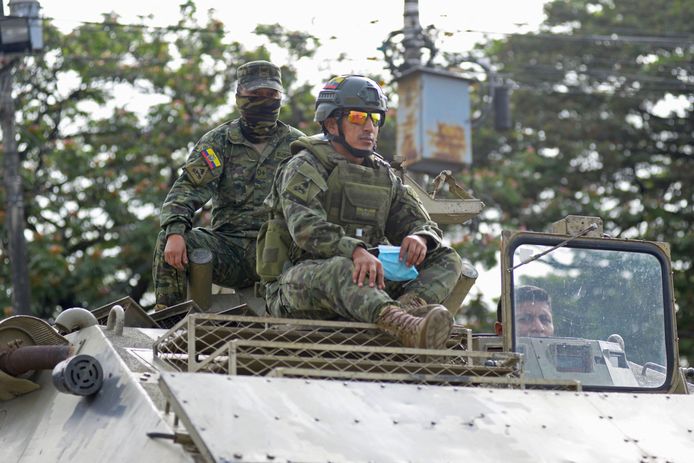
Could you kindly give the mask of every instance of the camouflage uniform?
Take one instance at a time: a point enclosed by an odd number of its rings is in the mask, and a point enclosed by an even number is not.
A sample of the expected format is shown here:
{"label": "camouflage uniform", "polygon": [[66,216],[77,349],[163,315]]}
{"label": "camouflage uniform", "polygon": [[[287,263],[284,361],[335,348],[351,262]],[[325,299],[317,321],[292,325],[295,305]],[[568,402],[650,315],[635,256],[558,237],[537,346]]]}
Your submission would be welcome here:
{"label": "camouflage uniform", "polygon": [[[362,165],[351,164],[331,147],[323,135],[302,138],[292,144],[293,157],[278,169],[272,194],[268,199],[275,215],[283,217],[293,241],[290,251],[292,266],[283,272],[277,280],[266,285],[267,308],[273,316],[324,319],[341,317],[375,323],[381,309],[388,304],[399,305],[394,299],[406,293],[420,297],[429,303],[440,303],[449,295],[461,275],[462,261],[455,251],[441,243],[441,232],[431,220],[413,191],[404,185],[387,163],[376,154],[366,158]],[[374,247],[380,244],[400,244],[405,237],[413,234],[424,236],[428,243],[427,257],[419,267],[419,278],[409,282],[386,282],[385,290],[357,285],[352,281],[353,263],[351,257],[356,246]],[[359,177],[376,179],[370,185],[354,183],[342,201],[331,196],[329,185],[333,188],[341,180],[332,173],[342,165],[353,171],[352,181],[357,182]],[[358,204],[360,191],[365,195],[386,193],[373,210]],[[364,218],[363,223],[347,218],[345,208],[356,205],[351,211]]]}
{"label": "camouflage uniform", "polygon": [[[159,234],[155,250],[153,270],[154,288],[158,304],[171,305],[184,301],[187,295],[186,275],[163,261],[167,236],[181,233],[185,239],[188,256],[195,248],[207,248],[213,252],[213,282],[220,285],[239,288],[251,285],[258,279],[255,272],[255,239],[266,215],[262,210],[262,204],[270,189],[275,170],[280,162],[290,156],[289,143],[303,134],[299,131],[278,121],[278,127],[260,154],[241,132],[241,123],[238,119],[215,128],[204,135],[189,155],[181,175],[176,181],[163,204],[160,217],[162,230]],[[191,229],[194,213],[212,198],[211,227]]]}

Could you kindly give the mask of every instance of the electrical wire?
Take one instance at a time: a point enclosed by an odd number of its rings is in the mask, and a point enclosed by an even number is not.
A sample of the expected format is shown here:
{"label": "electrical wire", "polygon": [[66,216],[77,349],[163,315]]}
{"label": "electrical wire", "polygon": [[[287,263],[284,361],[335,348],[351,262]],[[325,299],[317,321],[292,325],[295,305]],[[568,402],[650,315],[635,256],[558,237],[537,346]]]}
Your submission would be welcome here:
{"label": "electrical wire", "polygon": [[[449,31],[438,31],[447,36],[451,36],[464,33],[470,33],[491,35],[514,36],[526,38],[548,40],[602,42],[666,46],[673,47],[687,46],[694,47],[694,35],[685,33],[678,33],[651,35],[644,35],[632,34],[626,35],[615,33],[609,35],[599,34],[558,34],[544,32],[536,33],[526,33],[495,31],[488,31],[473,29],[460,29],[453,32]],[[212,30],[178,25],[158,26],[141,24],[123,23],[112,21],[97,22],[91,21],[76,21],[80,24],[102,28],[106,26],[112,27],[131,28],[150,30],[159,30],[171,32],[184,31],[201,33],[222,34],[227,32],[223,29]],[[40,18],[47,21],[62,21],[58,18]],[[249,33],[257,35],[253,30]]]}
{"label": "electrical wire", "polygon": [[[578,35],[543,33],[523,33],[464,29],[453,32],[440,31],[448,37],[460,33],[474,33],[528,38],[532,39],[580,41],[603,43],[621,43],[678,47],[685,46],[694,47],[694,35],[676,33],[656,35],[639,35],[635,34],[623,35],[617,33],[610,35],[600,35],[596,34]],[[694,89],[694,82],[686,82],[681,80],[657,76],[626,74],[614,69],[604,68],[589,68],[584,70],[566,69],[557,69],[550,65],[525,65],[525,69],[532,72],[532,76],[560,79],[565,78],[567,73],[575,73],[577,78],[584,76],[599,78],[607,78],[612,76],[628,78],[643,85],[638,89],[628,89],[637,93],[646,90],[683,92]],[[101,31],[104,27],[125,28],[171,32],[192,32],[206,34],[225,35],[226,31],[222,28],[213,30],[179,25],[159,26],[141,24],[121,23],[113,21],[96,22],[90,21],[76,21],[84,26],[97,28]],[[118,62],[124,57],[92,57],[82,56],[64,56],[64,59],[75,61],[99,61]],[[611,61],[606,59],[591,59],[602,64],[622,65],[635,68],[639,63]],[[159,60],[137,62],[141,65],[161,65],[167,63]],[[566,92],[555,91],[551,93],[593,95],[588,92]],[[550,82],[551,85],[565,85],[569,88],[573,86],[559,80],[559,82]],[[57,18],[41,18],[47,21],[61,21]],[[521,78],[513,76],[513,80],[520,84]],[[527,80],[522,88],[529,89]],[[610,85],[618,86],[618,83],[606,82]],[[536,87],[535,89],[544,92],[547,90]],[[689,72],[690,68],[678,68]],[[259,35],[254,30],[251,34]],[[534,80],[533,85],[538,84]]]}
{"label": "electrical wire", "polygon": [[487,35],[495,35],[520,37],[532,39],[567,41],[592,42],[624,44],[658,45],[660,46],[679,47],[681,46],[694,47],[694,38],[691,34],[685,35],[622,35],[618,33],[614,33],[609,35],[597,34],[567,34],[542,32],[536,33],[501,32],[470,29],[461,29],[454,32],[443,32],[443,34],[450,37],[454,35],[471,33]]}

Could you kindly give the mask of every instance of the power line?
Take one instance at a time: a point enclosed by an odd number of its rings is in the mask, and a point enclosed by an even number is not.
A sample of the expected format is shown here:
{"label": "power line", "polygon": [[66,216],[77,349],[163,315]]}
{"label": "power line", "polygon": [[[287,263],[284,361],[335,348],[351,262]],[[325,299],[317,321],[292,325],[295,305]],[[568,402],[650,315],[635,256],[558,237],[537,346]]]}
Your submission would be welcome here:
{"label": "power line", "polygon": [[[607,35],[569,35],[563,34],[498,32],[469,29],[456,31],[462,33],[479,33],[521,37],[525,38],[549,40],[572,40],[602,42],[635,43],[654,45],[678,45],[686,44],[694,47],[694,36],[673,34],[665,35],[621,35],[617,34]],[[654,76],[621,73],[617,70],[605,68],[590,68],[585,70],[567,69],[557,69],[548,65],[526,65],[526,69],[531,71],[533,75],[540,77],[565,78],[567,73],[574,72],[577,77],[582,76],[605,78],[612,76],[623,77],[641,83],[647,82],[649,88],[667,91],[686,91],[694,87],[694,83]],[[101,31],[104,27],[125,28],[171,32],[182,31],[218,35],[227,33],[223,28],[213,30],[179,25],[159,26],[140,24],[121,23],[114,21],[95,22],[91,21],[79,21],[80,24],[90,27],[98,27]],[[69,56],[63,55],[64,59],[75,61],[119,61],[124,57],[105,57]],[[594,59],[593,61],[609,64],[623,64],[630,67],[639,67],[638,63],[622,63],[601,59]],[[159,60],[137,62],[142,65],[161,65],[166,63]],[[57,18],[43,18],[48,21],[55,21]],[[563,81],[556,84],[568,85]],[[443,32],[449,36],[454,34]],[[259,35],[253,31],[252,34]],[[641,89],[632,89],[638,91]],[[607,82],[612,85],[616,84]]]}
{"label": "power line", "polygon": [[[76,21],[78,24],[97,27],[102,30],[105,27],[115,27],[136,29],[149,30],[158,30],[172,32],[183,31],[214,34],[219,35],[220,33],[224,34],[228,33],[223,29],[217,29],[213,30],[196,27],[190,27],[177,25],[161,26],[147,25],[143,24],[121,23],[114,21],[94,22],[96,21]],[[45,21],[55,21],[57,18],[41,18]],[[256,32],[250,32],[254,34]]]}
{"label": "power line", "polygon": [[[608,35],[600,34],[556,34],[543,32],[537,33],[526,33],[495,31],[489,31],[473,29],[460,29],[452,32],[440,30],[446,37],[462,33],[510,36],[535,39],[569,41],[617,43],[667,46],[672,47],[694,47],[694,35],[688,34],[669,34],[647,35],[613,33]],[[228,33],[222,28],[213,30],[196,27],[190,27],[177,25],[159,26],[141,24],[123,23],[112,21],[97,22],[91,21],[76,21],[80,24],[103,28],[104,26],[150,30],[158,30],[172,32],[181,31],[216,34],[216,35]],[[41,18],[51,21],[61,20],[58,18]],[[257,35],[253,30],[249,33]]]}
{"label": "power line", "polygon": [[[602,68],[590,68],[583,70],[569,69],[557,69],[550,65],[525,65],[520,68],[525,71],[522,77],[517,73],[503,73],[515,81],[525,77],[534,77],[552,79],[558,84],[567,84],[562,79],[567,79],[567,74],[574,73],[577,79],[583,76],[605,79],[609,77],[625,78],[632,82],[653,84],[664,90],[685,91],[694,89],[694,82],[688,82],[680,80],[656,76],[636,74],[629,74],[612,69]],[[67,62],[107,62],[116,63],[130,58],[127,54],[119,56],[112,56],[108,57],[83,55],[63,55],[62,59]],[[142,59],[137,61],[137,66],[160,66],[168,64],[170,60],[153,59],[153,60]],[[323,67],[331,65],[323,60]],[[614,85],[618,83],[607,82]]]}
{"label": "power line", "polygon": [[591,34],[556,34],[543,32],[537,33],[525,33],[509,32],[487,31],[471,29],[461,29],[454,32],[443,32],[445,35],[450,36],[461,33],[474,33],[486,35],[496,35],[520,37],[534,39],[588,42],[624,43],[629,44],[657,45],[675,47],[685,46],[690,47],[694,46],[694,36],[690,35],[622,35],[615,33],[609,35]]}
{"label": "power line", "polygon": [[684,88],[694,87],[694,81],[688,82],[683,80],[645,74],[630,74],[607,68],[588,68],[584,70],[568,69],[557,69],[548,65],[524,65],[520,68],[532,71],[534,75],[542,75],[550,77],[566,78],[568,73],[575,73],[576,77],[583,76],[587,76],[599,78],[617,77],[624,78],[637,82],[645,82],[665,84]]}
{"label": "power line", "polygon": [[[677,93],[677,89],[659,86],[643,86],[637,89],[633,88],[629,88],[613,87],[609,89],[602,90],[591,88],[585,88],[560,82],[544,82],[532,81],[521,79],[514,79],[513,81],[517,88],[521,90],[530,91],[534,93],[563,96],[565,95],[591,97],[614,97],[627,99],[642,100],[646,96],[652,94],[656,96],[660,96],[665,92]],[[554,88],[558,86],[563,86],[562,90]]]}

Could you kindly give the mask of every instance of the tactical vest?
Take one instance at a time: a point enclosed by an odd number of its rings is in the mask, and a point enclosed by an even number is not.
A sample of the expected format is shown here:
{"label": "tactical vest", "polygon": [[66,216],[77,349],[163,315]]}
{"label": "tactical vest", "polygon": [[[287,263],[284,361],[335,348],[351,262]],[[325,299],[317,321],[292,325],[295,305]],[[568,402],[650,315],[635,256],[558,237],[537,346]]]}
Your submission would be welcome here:
{"label": "tactical vest", "polygon": [[390,209],[391,202],[392,182],[387,170],[383,165],[375,168],[365,167],[347,162],[339,162],[330,175],[327,181],[328,188],[326,192],[323,205],[327,213],[328,221],[342,226],[347,235],[364,241],[369,246],[374,246],[385,241],[385,227]]}
{"label": "tactical vest", "polygon": [[[394,186],[387,164],[376,162],[374,167],[366,167],[348,162],[345,158],[330,156],[334,151],[327,141],[318,137],[302,137],[291,145],[293,153],[305,149],[311,152],[319,161],[323,171],[318,173],[324,176],[328,174],[327,187],[322,204],[327,214],[327,221],[342,226],[347,235],[365,242],[369,247],[387,243],[385,228],[391,206]],[[283,219],[276,218],[271,220],[261,229],[257,262],[258,274],[266,281],[272,281],[286,266],[285,258],[295,262],[311,257],[309,253],[303,252],[292,242],[288,249],[280,243],[288,241],[288,230],[279,233],[279,228],[286,227]],[[277,210],[276,202],[271,208]],[[266,238],[265,233],[271,235]]]}
{"label": "tactical vest", "polygon": [[387,165],[376,162],[374,167],[367,167],[351,163],[342,157],[330,156],[334,151],[326,140],[316,137],[308,137],[294,143],[291,148],[301,147],[311,152],[319,161],[329,175],[326,182],[328,187],[322,204],[327,214],[327,221],[342,226],[347,235],[361,240],[371,246],[386,242],[385,227],[390,209],[393,192],[393,182]]}

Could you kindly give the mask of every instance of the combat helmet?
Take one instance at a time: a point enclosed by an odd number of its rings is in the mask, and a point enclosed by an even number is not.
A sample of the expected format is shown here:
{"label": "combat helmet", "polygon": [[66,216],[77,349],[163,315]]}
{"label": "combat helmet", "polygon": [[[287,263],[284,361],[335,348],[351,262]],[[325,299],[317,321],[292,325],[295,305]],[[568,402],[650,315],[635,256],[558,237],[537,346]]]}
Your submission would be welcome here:
{"label": "combat helmet", "polygon": [[382,113],[382,120],[384,120],[387,109],[387,100],[380,87],[375,81],[360,75],[344,75],[334,77],[326,84],[320,92],[316,101],[315,122],[323,123],[336,109],[344,109],[349,108],[367,111],[377,111]]}
{"label": "combat helmet", "polygon": [[379,127],[384,124],[387,108],[387,99],[379,85],[371,79],[360,75],[344,75],[334,77],[324,85],[317,98],[315,115],[314,120],[320,123],[325,134],[333,141],[339,143],[354,155],[358,157],[366,157],[373,151],[358,150],[347,143],[339,123],[339,136],[330,135],[324,125],[325,120],[331,116],[336,117],[339,122],[342,117],[342,113],[334,114],[336,110],[355,109],[371,112],[379,112],[381,116]]}

